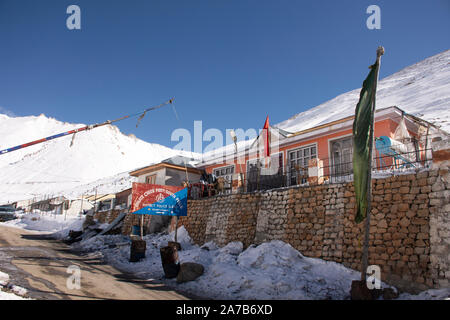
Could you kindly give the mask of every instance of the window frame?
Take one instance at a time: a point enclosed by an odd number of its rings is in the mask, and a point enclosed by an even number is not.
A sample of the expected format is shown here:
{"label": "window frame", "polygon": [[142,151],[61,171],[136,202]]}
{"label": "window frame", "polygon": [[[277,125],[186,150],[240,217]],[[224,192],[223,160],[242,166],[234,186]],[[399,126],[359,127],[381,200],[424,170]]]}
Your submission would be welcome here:
{"label": "window frame", "polygon": [[[300,184],[297,180],[297,176],[293,176],[291,168],[293,167],[291,165],[292,161],[290,156],[292,152],[296,152],[296,156],[301,149],[302,151],[302,155],[301,157],[295,157],[296,164],[298,164],[298,160],[301,158],[304,164],[304,160],[306,157],[304,156],[304,152],[303,150],[308,149],[309,149],[308,161],[311,159],[313,159],[311,151],[311,148],[315,147],[315,154],[314,158],[318,160],[318,144],[319,143],[315,142],[314,143],[293,147],[295,148],[287,149],[286,152],[286,167],[288,175],[288,180],[290,185],[297,185]],[[293,182],[293,178],[295,178],[295,184]],[[308,167],[308,165],[305,166]]]}
{"label": "window frame", "polygon": [[[235,165],[227,165],[225,166],[217,167],[212,169],[212,173],[218,178],[219,177],[224,177],[225,181],[225,193],[231,193],[233,181],[233,175],[235,174],[236,170]],[[217,171],[222,172],[223,169],[224,173],[225,174],[217,174]],[[232,168],[231,172],[227,173],[226,172],[227,169],[231,169]],[[228,181],[227,176],[231,177],[230,178]]]}
{"label": "window frame", "polygon": [[[150,174],[152,175],[147,175],[145,178],[145,183],[148,184],[156,184],[156,182],[157,174]],[[153,182],[150,181],[149,183],[150,178],[151,180],[152,178]]]}
{"label": "window frame", "polygon": [[[328,163],[328,176],[329,174],[331,180],[341,179],[338,177],[344,177],[353,174],[353,165],[352,163],[350,164],[351,168],[350,170],[352,172],[348,174],[343,174],[337,173],[335,172],[335,168],[336,166],[334,156],[333,157],[332,143],[337,141],[346,139],[350,138],[352,153],[353,151],[353,140],[351,139],[353,135],[354,134],[351,133],[343,135],[336,137],[335,137],[328,139],[328,156],[329,154]],[[372,149],[375,150],[375,147]],[[347,164],[349,163],[344,163]]]}

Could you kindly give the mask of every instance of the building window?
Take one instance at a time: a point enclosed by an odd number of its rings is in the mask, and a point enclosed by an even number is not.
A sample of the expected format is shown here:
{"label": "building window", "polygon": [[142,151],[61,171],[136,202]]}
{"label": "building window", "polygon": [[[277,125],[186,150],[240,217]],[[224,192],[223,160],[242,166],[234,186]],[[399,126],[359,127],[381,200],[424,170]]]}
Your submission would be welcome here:
{"label": "building window", "polygon": [[222,177],[224,178],[224,185],[225,193],[231,193],[232,189],[232,183],[234,171],[234,166],[232,165],[230,166],[213,169],[213,173],[217,178]]}
{"label": "building window", "polygon": [[309,160],[317,157],[317,149],[315,145],[312,146],[304,147],[293,150],[288,151],[289,167],[289,180],[291,185],[295,185],[305,183],[307,182]]}
{"label": "building window", "polygon": [[352,156],[353,150],[352,141],[352,137],[345,137],[345,138],[334,140],[330,142],[331,156],[331,180],[334,181],[339,180],[339,178],[344,176],[351,175],[353,172]]}
{"label": "building window", "polygon": [[157,175],[155,174],[153,175],[147,176],[145,179],[145,183],[148,184],[156,184],[156,179]]}

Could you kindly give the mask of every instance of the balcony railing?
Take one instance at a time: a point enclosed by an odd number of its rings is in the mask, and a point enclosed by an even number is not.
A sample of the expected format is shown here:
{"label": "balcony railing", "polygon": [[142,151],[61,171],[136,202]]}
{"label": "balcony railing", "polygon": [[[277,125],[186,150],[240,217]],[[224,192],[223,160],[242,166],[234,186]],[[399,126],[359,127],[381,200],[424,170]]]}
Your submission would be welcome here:
{"label": "balcony railing", "polygon": [[[246,172],[242,185],[238,179],[240,174],[235,174],[236,180],[226,182],[222,188],[212,185],[208,185],[194,184],[189,187],[189,199],[197,199],[220,194],[250,192],[301,185],[330,184],[348,182],[353,180],[353,164],[351,155],[347,155],[340,157],[336,157],[324,159],[318,159],[316,169],[317,174],[313,177],[309,175],[311,166],[287,166],[278,168],[277,174],[266,175],[257,172],[260,170],[254,168]],[[413,172],[418,169],[427,168],[431,165],[431,149],[426,150],[416,151],[402,153],[398,153],[394,156],[388,155],[377,156],[373,158],[372,169],[372,177],[386,176],[400,174],[406,172]]]}

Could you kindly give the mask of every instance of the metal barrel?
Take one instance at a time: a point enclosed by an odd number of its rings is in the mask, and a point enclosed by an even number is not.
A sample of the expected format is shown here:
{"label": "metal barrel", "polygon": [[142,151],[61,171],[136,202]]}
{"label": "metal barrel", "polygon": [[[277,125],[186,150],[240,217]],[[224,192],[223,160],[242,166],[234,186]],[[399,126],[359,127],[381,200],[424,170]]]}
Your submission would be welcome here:
{"label": "metal barrel", "polygon": [[137,262],[145,258],[146,246],[146,242],[143,240],[138,239],[140,240],[135,239],[137,240],[132,240],[130,250],[130,262]]}
{"label": "metal barrel", "polygon": [[177,246],[168,246],[160,248],[160,252],[162,264],[166,279],[167,278],[175,278],[178,274],[180,268],[178,256],[178,251],[176,247]]}

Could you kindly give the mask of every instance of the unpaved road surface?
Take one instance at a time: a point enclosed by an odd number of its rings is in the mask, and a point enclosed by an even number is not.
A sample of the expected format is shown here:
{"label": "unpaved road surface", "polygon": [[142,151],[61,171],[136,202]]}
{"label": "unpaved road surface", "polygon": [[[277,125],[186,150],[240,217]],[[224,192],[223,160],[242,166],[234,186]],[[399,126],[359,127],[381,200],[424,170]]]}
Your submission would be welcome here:
{"label": "unpaved road surface", "polygon": [[[122,299],[145,300],[168,300],[172,299],[183,300],[187,298],[164,285],[156,281],[139,279],[124,273],[102,262],[100,258],[78,255],[70,250],[70,247],[59,241],[52,239],[44,233],[31,232],[24,230],[0,225],[0,270],[10,275],[11,283],[28,289],[28,297],[35,299],[47,299],[51,300],[60,299],[70,300],[75,299]],[[77,265],[81,271],[81,284],[80,289],[68,289],[66,280],[73,274],[67,272],[69,266]]]}

